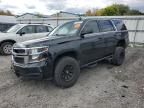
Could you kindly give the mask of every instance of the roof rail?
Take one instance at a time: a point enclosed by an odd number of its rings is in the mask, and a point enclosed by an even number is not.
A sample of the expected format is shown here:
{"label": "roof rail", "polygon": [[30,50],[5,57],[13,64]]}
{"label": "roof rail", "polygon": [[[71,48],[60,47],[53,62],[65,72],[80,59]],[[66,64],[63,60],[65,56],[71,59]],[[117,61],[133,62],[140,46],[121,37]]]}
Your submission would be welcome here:
{"label": "roof rail", "polygon": [[[38,23],[39,22],[32,22],[32,19],[28,19],[24,20],[19,20],[19,23],[22,24],[46,24],[50,25],[52,24],[44,23],[44,19]],[[24,21],[24,22],[23,23],[23,21]]]}
{"label": "roof rail", "polygon": [[32,22],[25,23],[21,22],[18,24],[45,24],[50,25],[52,24],[42,23],[30,23]]}

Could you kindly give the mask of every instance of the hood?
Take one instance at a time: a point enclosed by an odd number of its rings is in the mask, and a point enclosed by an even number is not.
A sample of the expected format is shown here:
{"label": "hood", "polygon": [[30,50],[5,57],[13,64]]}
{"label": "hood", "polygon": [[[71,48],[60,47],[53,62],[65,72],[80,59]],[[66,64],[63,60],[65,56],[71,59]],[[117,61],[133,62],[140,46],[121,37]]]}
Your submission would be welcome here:
{"label": "hood", "polygon": [[25,48],[23,47],[27,48],[36,47],[49,46],[57,44],[65,43],[73,40],[76,39],[74,35],[74,37],[72,36],[73,37],[66,36],[68,37],[64,36],[48,36],[48,37],[37,39],[27,41],[19,43],[17,43],[13,46],[16,47]]}
{"label": "hood", "polygon": [[8,33],[0,32],[0,36],[6,36],[9,35],[7,36],[12,35],[16,33]]}

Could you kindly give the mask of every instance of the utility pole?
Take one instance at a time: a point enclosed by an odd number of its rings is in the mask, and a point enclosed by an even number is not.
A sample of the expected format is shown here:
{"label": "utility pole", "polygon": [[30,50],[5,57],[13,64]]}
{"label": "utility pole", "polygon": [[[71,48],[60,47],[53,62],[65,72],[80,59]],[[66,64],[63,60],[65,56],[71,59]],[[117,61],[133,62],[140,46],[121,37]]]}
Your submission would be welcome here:
{"label": "utility pole", "polygon": [[58,26],[59,14],[59,13],[56,14],[57,18],[57,26]]}

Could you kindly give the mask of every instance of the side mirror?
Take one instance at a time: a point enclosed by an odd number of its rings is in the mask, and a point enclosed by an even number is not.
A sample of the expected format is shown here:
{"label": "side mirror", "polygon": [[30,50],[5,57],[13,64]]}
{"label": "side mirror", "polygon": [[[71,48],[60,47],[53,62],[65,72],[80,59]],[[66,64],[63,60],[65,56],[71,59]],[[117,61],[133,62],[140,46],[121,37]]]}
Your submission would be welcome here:
{"label": "side mirror", "polygon": [[19,33],[21,37],[23,35],[26,33],[24,32],[21,32]]}

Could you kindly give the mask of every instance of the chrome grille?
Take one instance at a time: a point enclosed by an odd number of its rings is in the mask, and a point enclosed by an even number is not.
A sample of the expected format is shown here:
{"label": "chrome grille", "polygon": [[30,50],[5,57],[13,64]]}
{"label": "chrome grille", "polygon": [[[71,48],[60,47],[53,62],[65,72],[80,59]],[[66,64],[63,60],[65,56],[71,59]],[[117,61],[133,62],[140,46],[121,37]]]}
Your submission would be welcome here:
{"label": "chrome grille", "polygon": [[14,62],[18,64],[26,64],[28,61],[28,54],[27,56],[28,52],[27,49],[23,48],[13,48],[12,53],[13,54],[12,57]]}
{"label": "chrome grille", "polygon": [[17,63],[25,64],[24,63],[24,57],[14,57],[14,61]]}
{"label": "chrome grille", "polygon": [[27,55],[28,54],[28,50],[25,48],[13,48],[12,53],[14,55]]}

